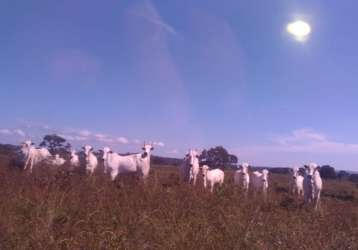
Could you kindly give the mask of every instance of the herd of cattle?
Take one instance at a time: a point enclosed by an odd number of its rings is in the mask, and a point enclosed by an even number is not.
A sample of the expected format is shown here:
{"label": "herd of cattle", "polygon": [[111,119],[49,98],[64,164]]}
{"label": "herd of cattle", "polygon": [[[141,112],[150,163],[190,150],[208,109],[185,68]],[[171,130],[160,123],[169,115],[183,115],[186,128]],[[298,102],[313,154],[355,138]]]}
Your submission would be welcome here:
{"label": "herd of cattle", "polygon": [[[150,169],[150,160],[151,152],[154,148],[152,144],[144,144],[142,148],[143,152],[124,156],[113,152],[110,148],[106,147],[103,149],[104,173],[109,173],[113,181],[119,174],[132,173],[139,173],[145,181],[148,177]],[[289,185],[291,192],[300,196],[304,197],[305,203],[314,203],[316,210],[319,206],[320,202],[320,195],[322,188],[322,181],[319,171],[319,166],[314,163],[306,164],[303,174],[297,167],[290,170],[291,176]],[[206,164],[200,167],[200,163],[199,159],[200,153],[196,150],[191,149],[185,156],[183,161],[179,168],[182,179],[185,182],[196,184],[200,168],[203,176],[203,183],[205,188],[209,185],[212,193],[216,184],[220,186],[224,183],[224,172],[220,169],[211,169]],[[235,171],[234,178],[234,183],[242,187],[246,195],[249,190],[250,183],[255,193],[260,191],[266,199],[269,182],[269,171],[266,169],[250,173],[248,163],[243,163],[239,169]],[[58,166],[65,164],[66,160],[62,158],[57,154],[53,157],[46,148],[36,148],[32,142],[28,140],[21,144],[21,150],[25,158],[25,162],[24,169],[29,168],[32,173],[33,166],[42,161],[47,160],[52,164]],[[83,147],[85,156],[86,166],[86,172],[92,176],[98,164],[97,156],[93,152],[93,147],[87,145]],[[70,164],[74,167],[80,167],[79,155],[73,150],[71,152]]]}

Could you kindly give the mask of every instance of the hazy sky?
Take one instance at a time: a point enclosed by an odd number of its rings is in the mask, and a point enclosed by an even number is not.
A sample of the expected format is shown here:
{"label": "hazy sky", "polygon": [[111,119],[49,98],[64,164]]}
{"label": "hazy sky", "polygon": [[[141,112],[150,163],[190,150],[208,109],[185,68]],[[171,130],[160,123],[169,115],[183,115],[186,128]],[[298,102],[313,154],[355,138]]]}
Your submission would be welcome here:
{"label": "hazy sky", "polygon": [[[101,147],[108,145],[121,152],[139,151],[139,144],[144,140],[156,142],[155,154],[182,157],[189,147],[205,148],[221,144],[238,157],[240,162],[247,161],[254,165],[286,166],[314,161],[320,164],[330,164],[340,169],[358,170],[358,86],[356,81],[358,74],[358,29],[357,0],[338,1],[239,0],[173,0],[169,1],[155,0],[105,0],[100,1],[76,0],[6,0],[0,2],[0,143],[18,143],[26,138],[31,138],[38,143],[43,134],[53,132],[63,135],[76,147],[88,143]],[[286,24],[299,19],[311,24],[312,32],[305,42],[296,41],[286,30]]]}

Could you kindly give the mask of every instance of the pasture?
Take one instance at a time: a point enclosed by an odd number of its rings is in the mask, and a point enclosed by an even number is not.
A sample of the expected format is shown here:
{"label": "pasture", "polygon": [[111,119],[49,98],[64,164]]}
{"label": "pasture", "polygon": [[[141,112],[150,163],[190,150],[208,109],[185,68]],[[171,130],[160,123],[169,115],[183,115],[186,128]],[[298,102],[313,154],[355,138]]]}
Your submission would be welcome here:
{"label": "pasture", "polygon": [[89,177],[78,171],[69,172],[66,167],[58,168],[47,166],[35,167],[32,175],[13,166],[8,155],[0,155],[0,249],[198,249],[358,249],[358,190],[354,183],[331,180],[323,180],[322,209],[317,212],[302,205],[303,200],[295,198],[287,192],[288,175],[269,175],[269,201],[265,202],[251,193],[246,198],[241,190],[233,185],[233,171],[226,171],[224,185],[212,194],[203,188],[201,173],[196,187],[180,183],[177,169],[169,166],[165,167],[152,166],[147,184],[140,183],[132,176],[111,182],[109,177],[96,171],[94,176]]}

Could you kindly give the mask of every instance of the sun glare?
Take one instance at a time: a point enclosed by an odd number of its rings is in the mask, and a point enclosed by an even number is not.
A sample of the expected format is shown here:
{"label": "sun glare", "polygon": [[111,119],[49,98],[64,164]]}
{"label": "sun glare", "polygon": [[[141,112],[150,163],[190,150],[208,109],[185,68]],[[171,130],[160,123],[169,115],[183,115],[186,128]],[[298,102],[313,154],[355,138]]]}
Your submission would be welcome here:
{"label": "sun glare", "polygon": [[311,32],[311,28],[309,24],[303,21],[299,20],[298,21],[292,22],[287,25],[286,30],[292,35],[293,35],[296,40],[301,41],[305,41],[310,33]]}

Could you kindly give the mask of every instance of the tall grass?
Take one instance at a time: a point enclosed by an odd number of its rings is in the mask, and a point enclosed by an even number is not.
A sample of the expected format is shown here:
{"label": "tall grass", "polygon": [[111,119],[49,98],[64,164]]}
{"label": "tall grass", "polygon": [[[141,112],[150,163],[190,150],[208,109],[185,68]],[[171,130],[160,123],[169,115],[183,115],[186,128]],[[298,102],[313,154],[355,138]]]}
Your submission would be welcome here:
{"label": "tall grass", "polygon": [[322,209],[317,212],[302,205],[302,200],[297,199],[287,193],[287,175],[270,175],[270,188],[268,201],[264,203],[259,195],[255,196],[251,193],[246,198],[241,190],[232,184],[232,172],[226,172],[225,185],[212,194],[203,189],[201,180],[196,187],[180,183],[177,170],[172,167],[165,168],[153,167],[148,183],[144,184],[132,176],[111,182],[108,177],[98,173],[91,177],[61,169],[52,169],[46,166],[36,168],[33,174],[15,169],[4,159],[0,160],[0,249],[228,249],[358,249],[358,207],[357,190],[351,183],[334,181],[324,182],[325,192],[322,199]]}

